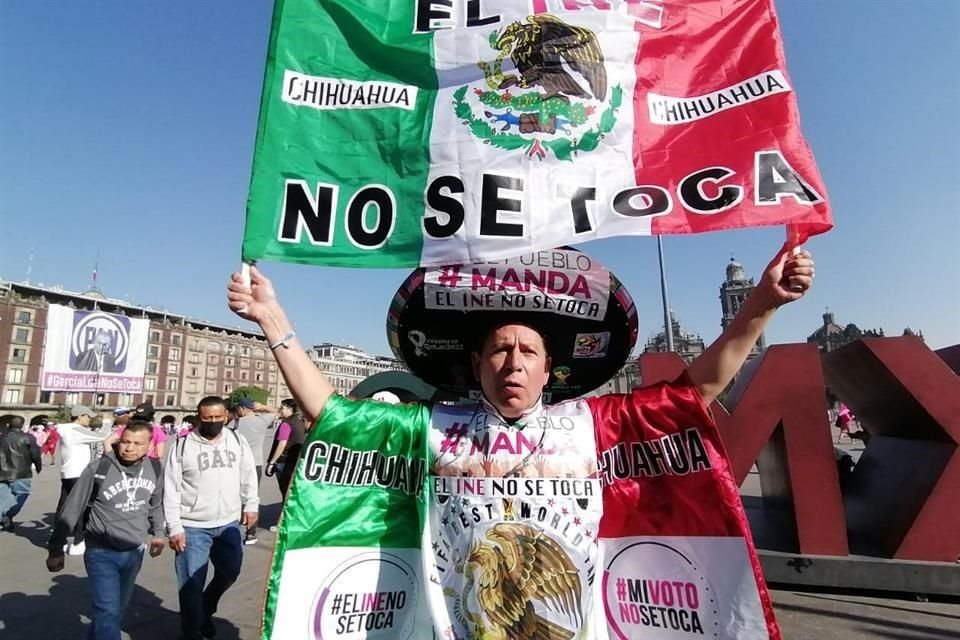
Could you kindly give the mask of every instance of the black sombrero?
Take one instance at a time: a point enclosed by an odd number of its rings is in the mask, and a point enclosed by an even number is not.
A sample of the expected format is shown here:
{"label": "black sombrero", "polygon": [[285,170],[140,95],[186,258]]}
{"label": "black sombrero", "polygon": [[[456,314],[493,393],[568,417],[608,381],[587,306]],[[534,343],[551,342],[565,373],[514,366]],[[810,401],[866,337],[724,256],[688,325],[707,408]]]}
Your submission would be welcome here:
{"label": "black sombrero", "polygon": [[544,392],[546,402],[554,402],[582,395],[604,384],[621,369],[636,343],[638,328],[636,308],[628,292],[614,275],[584,253],[565,247],[492,262],[417,269],[408,276],[395,295],[387,319],[388,340],[395,356],[423,381],[466,397],[480,388],[472,373],[471,352],[479,348],[477,342],[495,325],[511,322],[533,325],[546,338],[552,360],[551,375]]}

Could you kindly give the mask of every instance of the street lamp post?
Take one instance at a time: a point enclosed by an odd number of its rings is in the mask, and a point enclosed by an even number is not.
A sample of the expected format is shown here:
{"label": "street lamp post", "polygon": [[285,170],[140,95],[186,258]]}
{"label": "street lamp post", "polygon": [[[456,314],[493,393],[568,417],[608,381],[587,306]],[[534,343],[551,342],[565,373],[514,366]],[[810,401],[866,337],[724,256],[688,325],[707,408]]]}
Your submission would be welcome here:
{"label": "street lamp post", "polygon": [[662,236],[657,235],[659,264],[661,283],[661,288],[666,346],[668,352],[672,352],[675,350],[672,329],[672,323],[670,315],[670,310],[666,278]]}

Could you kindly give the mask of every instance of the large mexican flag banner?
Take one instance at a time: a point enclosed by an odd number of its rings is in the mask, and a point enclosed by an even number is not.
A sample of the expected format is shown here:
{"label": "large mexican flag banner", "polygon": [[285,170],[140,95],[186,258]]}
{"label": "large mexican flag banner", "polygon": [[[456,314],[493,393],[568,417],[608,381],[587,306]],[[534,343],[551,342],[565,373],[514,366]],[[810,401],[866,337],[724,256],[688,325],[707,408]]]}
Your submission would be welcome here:
{"label": "large mexican flag banner", "polygon": [[771,0],[276,0],[260,113],[243,246],[243,258],[362,267],[404,267],[496,259],[609,236],[691,233],[751,226],[790,225],[802,240],[832,227],[824,185],[800,131],[796,101]]}

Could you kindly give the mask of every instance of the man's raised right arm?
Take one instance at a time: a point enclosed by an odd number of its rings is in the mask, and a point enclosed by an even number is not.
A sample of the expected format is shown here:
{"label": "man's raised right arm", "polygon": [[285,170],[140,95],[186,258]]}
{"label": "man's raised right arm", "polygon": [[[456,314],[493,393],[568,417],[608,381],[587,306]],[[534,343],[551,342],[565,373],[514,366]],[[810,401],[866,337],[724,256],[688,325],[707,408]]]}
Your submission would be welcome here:
{"label": "man's raised right arm", "polygon": [[294,334],[293,327],[278,301],[271,282],[255,268],[250,267],[250,286],[245,286],[240,273],[234,273],[228,286],[228,307],[242,318],[256,322],[260,327],[269,345],[283,344],[275,347],[272,351],[291,393],[311,425],[322,412],[327,401],[336,391],[323,374],[311,361],[302,345]]}

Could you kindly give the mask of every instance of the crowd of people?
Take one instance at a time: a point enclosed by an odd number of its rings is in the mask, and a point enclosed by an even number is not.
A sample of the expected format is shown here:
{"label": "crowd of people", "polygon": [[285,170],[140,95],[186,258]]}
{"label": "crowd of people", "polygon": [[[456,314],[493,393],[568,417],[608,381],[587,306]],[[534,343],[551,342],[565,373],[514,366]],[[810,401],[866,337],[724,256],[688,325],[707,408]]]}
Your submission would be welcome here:
{"label": "crowd of people", "polygon": [[[36,416],[27,425],[21,415],[0,415],[0,528],[11,533],[16,529],[15,519],[29,498],[32,478],[46,466],[59,466],[60,491],[45,564],[51,573],[63,570],[67,555],[83,556],[91,597],[90,640],[119,640],[121,623],[146,551],[156,558],[168,546],[175,552],[174,571],[179,593],[182,637],[188,640],[215,637],[212,617],[222,596],[240,574],[243,544],[255,544],[259,502],[259,484],[268,429],[276,427],[265,473],[276,478],[282,493],[286,492],[306,432],[294,400],[284,400],[277,409],[244,397],[235,403],[213,395],[200,401],[196,414],[178,420],[170,414],[157,421],[151,403],[114,409],[109,423],[87,406],[76,405],[69,408],[70,422],[58,424],[47,416]],[[213,577],[207,585],[207,566],[213,564]]]}

